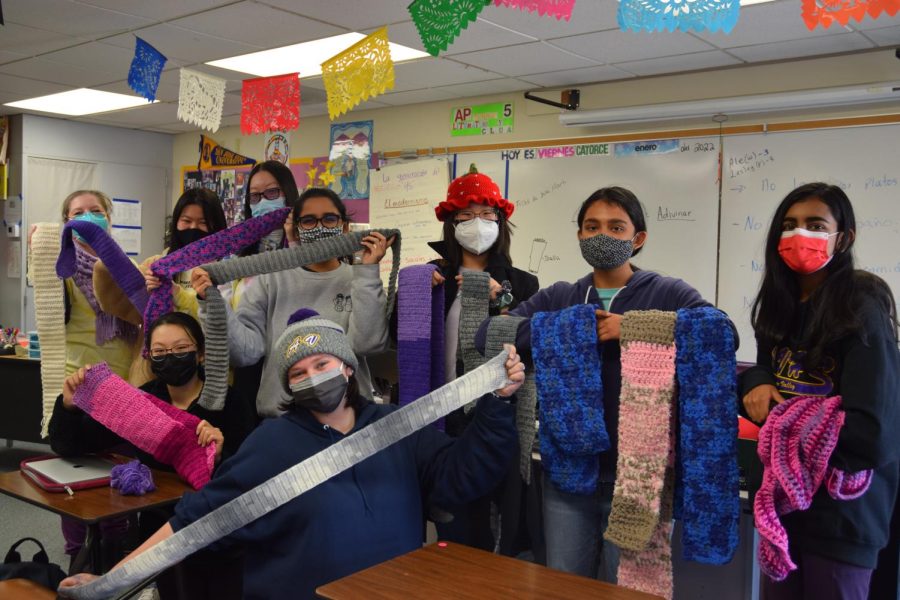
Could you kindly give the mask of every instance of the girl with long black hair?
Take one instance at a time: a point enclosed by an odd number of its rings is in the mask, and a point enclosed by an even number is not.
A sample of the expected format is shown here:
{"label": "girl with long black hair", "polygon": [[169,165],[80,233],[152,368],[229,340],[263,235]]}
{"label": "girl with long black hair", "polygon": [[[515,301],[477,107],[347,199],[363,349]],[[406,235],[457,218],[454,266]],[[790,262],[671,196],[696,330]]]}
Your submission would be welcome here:
{"label": "girl with long black hair", "polygon": [[856,236],[856,221],[850,200],[841,188],[823,183],[809,183],[791,191],[777,208],[767,236],[763,283],[751,311],[757,342],[757,365],[746,372],[742,380],[743,405],[751,420],[765,421],[771,407],[795,396],[841,396],[845,420],[828,466],[848,472],[873,470],[870,488],[855,500],[834,500],[822,486],[808,510],[781,517],[789,538],[791,557],[800,567],[780,583],[764,577],[765,598],[774,599],[866,598],[879,551],[887,544],[900,475],[900,448],[893,433],[900,427],[900,353],[898,349],[896,304],[890,289],[881,278],[855,268],[852,249]]}

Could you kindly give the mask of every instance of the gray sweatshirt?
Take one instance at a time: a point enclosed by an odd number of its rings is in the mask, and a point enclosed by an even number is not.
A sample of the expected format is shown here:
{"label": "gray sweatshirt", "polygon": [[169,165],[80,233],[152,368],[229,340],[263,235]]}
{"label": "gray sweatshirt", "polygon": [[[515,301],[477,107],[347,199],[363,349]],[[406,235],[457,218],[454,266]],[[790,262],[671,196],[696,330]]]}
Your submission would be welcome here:
{"label": "gray sweatshirt", "polygon": [[[378,265],[349,265],[342,263],[337,269],[324,273],[308,271],[302,267],[258,276],[247,286],[234,311],[228,305],[228,331],[231,365],[237,367],[249,366],[272,354],[274,344],[287,325],[289,316],[299,308],[312,308],[325,318],[332,320],[343,327],[359,360],[359,369],[356,373],[361,394],[368,398],[372,396],[371,378],[364,356],[385,351],[388,343],[388,320],[385,314],[386,300]],[[257,411],[262,418],[280,416],[279,404],[290,399],[281,387],[274,362],[265,360],[256,401]],[[200,302],[199,314],[201,322],[205,322],[206,312],[205,302]]]}

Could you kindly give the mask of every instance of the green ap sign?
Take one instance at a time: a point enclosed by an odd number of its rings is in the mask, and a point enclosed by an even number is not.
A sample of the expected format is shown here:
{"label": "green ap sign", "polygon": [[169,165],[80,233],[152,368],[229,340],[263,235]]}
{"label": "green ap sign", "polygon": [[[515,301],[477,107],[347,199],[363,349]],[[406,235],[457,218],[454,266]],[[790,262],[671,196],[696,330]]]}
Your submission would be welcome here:
{"label": "green ap sign", "polygon": [[513,132],[514,118],[514,104],[510,103],[495,103],[457,107],[453,108],[451,112],[451,136],[476,136],[509,133]]}

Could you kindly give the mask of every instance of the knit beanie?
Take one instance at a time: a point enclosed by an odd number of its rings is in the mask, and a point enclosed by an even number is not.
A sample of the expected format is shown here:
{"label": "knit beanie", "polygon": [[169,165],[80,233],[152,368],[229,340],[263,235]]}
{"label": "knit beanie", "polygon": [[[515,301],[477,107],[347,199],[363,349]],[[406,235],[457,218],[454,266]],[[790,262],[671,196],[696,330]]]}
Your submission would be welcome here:
{"label": "knit beanie", "polygon": [[288,371],[294,364],[307,357],[316,354],[329,354],[341,359],[356,372],[358,368],[358,360],[341,326],[330,320],[323,318],[316,311],[306,308],[300,308],[289,317],[287,329],[280,335],[275,345],[275,352],[272,358],[277,361],[278,373],[282,387],[290,396],[291,392],[288,383]]}
{"label": "knit beanie", "polygon": [[448,188],[446,201],[440,202],[435,209],[436,215],[439,221],[444,221],[451,216],[454,212],[468,208],[471,203],[485,204],[501,211],[507,219],[513,214],[515,206],[508,200],[503,198],[497,184],[488,176],[477,172],[476,166],[472,164],[468,173],[453,180]]}

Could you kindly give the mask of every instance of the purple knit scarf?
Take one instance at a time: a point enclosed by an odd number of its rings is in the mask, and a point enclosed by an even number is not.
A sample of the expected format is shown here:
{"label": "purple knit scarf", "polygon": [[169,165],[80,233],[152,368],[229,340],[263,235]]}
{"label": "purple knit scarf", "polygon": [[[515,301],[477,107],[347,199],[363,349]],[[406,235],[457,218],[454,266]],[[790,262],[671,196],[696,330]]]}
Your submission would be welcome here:
{"label": "purple knit scarf", "polygon": [[400,384],[399,393],[399,405],[403,406],[431,392],[444,384],[444,292],[442,286],[432,286],[432,277],[437,267],[433,265],[414,265],[400,270],[399,275],[397,308],[398,312],[398,364]]}
{"label": "purple knit scarf", "polygon": [[93,267],[99,259],[76,245],[76,270],[72,278],[75,284],[85,297],[88,303],[95,314],[95,341],[97,345],[101,346],[116,338],[120,338],[132,344],[138,337],[138,330],[136,326],[107,313],[102,311],[96,298],[93,286]]}
{"label": "purple knit scarf", "polygon": [[145,329],[162,315],[173,311],[172,288],[172,277],[178,273],[216,261],[237,253],[248,246],[257,242],[269,233],[283,226],[285,219],[292,209],[286,207],[246,221],[232,227],[207,236],[161,258],[150,265],[151,272],[160,279],[161,285],[151,293],[144,312],[144,323]]}
{"label": "purple knit scarf", "polygon": [[[128,343],[134,343],[139,334],[138,327],[101,310],[93,289],[93,268],[98,260],[102,260],[118,284],[128,296],[130,301],[136,306],[146,301],[146,294],[139,271],[105,230],[95,224],[83,221],[72,220],[67,223],[62,232],[62,248],[57,261],[57,274],[63,278],[71,277],[75,284],[85,297],[95,314],[95,343],[101,346],[116,338],[122,339]],[[72,229],[78,231],[98,256],[91,255],[72,239]]]}

